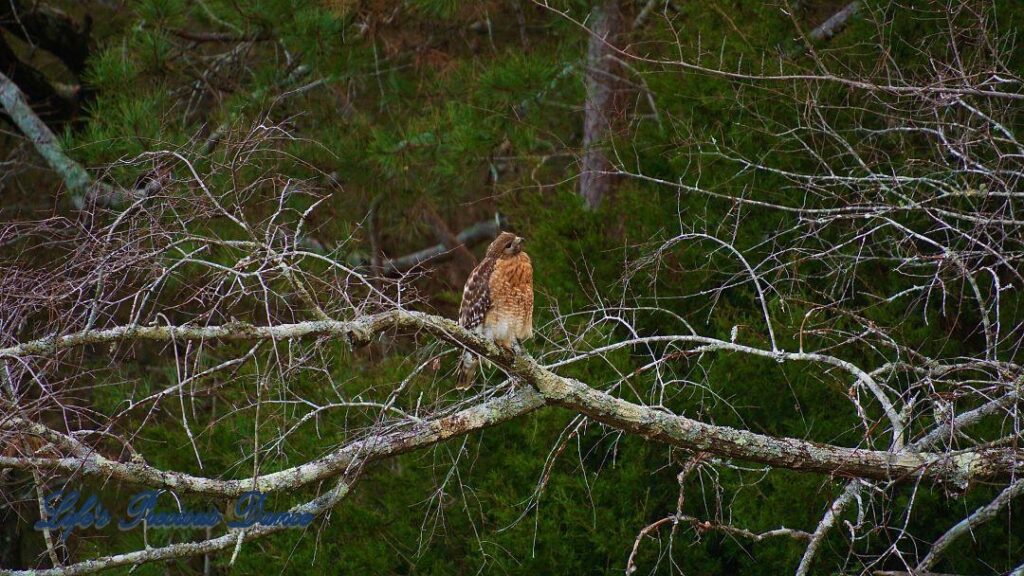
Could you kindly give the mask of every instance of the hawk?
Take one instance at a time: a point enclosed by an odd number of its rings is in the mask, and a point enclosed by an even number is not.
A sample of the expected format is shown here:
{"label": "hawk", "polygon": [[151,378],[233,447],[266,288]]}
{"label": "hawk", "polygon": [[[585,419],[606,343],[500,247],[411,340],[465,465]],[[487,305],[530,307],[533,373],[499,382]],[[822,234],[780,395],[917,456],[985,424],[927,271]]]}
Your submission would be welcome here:
{"label": "hawk", "polygon": [[[524,239],[509,232],[502,232],[490,245],[483,259],[471,273],[464,288],[459,317],[460,325],[493,341],[500,346],[511,349],[517,343],[532,337],[533,285],[533,272],[530,257],[521,249]],[[466,389],[473,385],[478,359],[471,351],[464,351],[459,364],[458,389]]]}

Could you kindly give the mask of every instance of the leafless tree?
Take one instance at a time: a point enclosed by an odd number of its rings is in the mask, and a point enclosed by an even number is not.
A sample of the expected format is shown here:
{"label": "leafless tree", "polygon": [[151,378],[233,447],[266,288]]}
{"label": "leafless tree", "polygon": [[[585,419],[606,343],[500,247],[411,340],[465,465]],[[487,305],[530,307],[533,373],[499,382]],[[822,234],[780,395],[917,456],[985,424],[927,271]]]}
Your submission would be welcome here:
{"label": "leafless tree", "polygon": [[[952,3],[947,32],[932,40],[953,46],[925,70],[902,70],[886,58],[869,76],[845,69],[810,49],[813,71],[746,71],[716,60],[714,65],[609,48],[641,72],[708,75],[733,81],[737,91],[762,90],[791,103],[786,119],[751,108],[759,129],[779,147],[750,158],[721,140],[699,142],[697,164],[674,180],[637,171],[623,150],[611,156],[607,174],[658,185],[704,199],[731,217],[704,221],[680,212],[678,229],[662,241],[641,247],[623,272],[621,300],[571,310],[551,309],[532,356],[501,349],[426,310],[415,292],[421,259],[389,275],[345,262],[338,251],[312,249],[303,241],[322,198],[315,183],[247,169],[292,137],[283,126],[263,122],[219,144],[232,149],[223,162],[210,162],[202,148],[157,150],[123,162],[135,167],[167,166],[159,185],[119,206],[92,205],[81,217],[6,224],[0,235],[5,251],[0,278],[0,467],[24,474],[34,498],[56,482],[86,478],[224,499],[254,489],[307,495],[295,510],[325,516],[355,489],[367,465],[554,407],[575,417],[553,445],[532,499],[539,497],[568,441],[593,426],[667,445],[680,487],[677,505],[648,526],[638,526],[636,543],[622,554],[625,572],[648,571],[638,554],[655,537],[669,544],[711,530],[739,539],[793,538],[807,546],[795,574],[808,574],[827,537],[841,528],[851,552],[835,572],[929,574],[951,545],[1006,509],[1023,492],[1020,399],[1024,370],[1017,360],[1024,321],[1006,302],[1024,286],[1021,270],[1023,220],[1017,216],[1024,149],[1014,135],[1021,80],[1004,66],[1006,39],[994,38],[987,14],[968,3]],[[702,369],[726,354],[769,366],[797,364],[817,373],[823,382],[841,382],[847,409],[861,421],[856,445],[770,435],[676,413],[666,407],[681,393],[716,390]],[[698,475],[752,465],[767,474],[781,468],[820,476],[835,496],[816,525],[758,530],[699,514],[686,505],[683,488]],[[262,525],[87,559],[70,555],[53,535],[44,532],[51,567],[32,574],[88,574],[109,568],[217,553],[244,554],[246,541],[271,536],[282,528]],[[956,496],[983,483],[999,487],[997,495],[926,544],[904,529],[918,488],[935,485]],[[276,434],[259,425],[245,437],[247,452],[231,470],[208,467],[198,437],[220,417],[241,413],[275,421]],[[332,366],[353,361],[369,342],[406,361],[405,377],[349,396],[332,380]],[[735,326],[729,334],[704,334],[670,311],[669,302],[683,297],[710,316],[724,293],[749,290],[756,325]],[[154,466],[133,440],[157,413],[175,420],[185,432],[196,461],[187,471]],[[667,294],[651,289],[681,249],[699,250],[715,283],[696,292]],[[876,310],[897,308],[910,317],[944,323],[958,347],[923,347],[896,326],[875,322]],[[489,385],[468,396],[452,391],[451,359],[467,348],[497,367]],[[290,435],[325,421],[343,427],[343,441],[325,443],[321,457],[288,462]],[[151,391],[116,382],[117,368],[144,362],[163,362],[174,376],[165,388]],[[585,382],[565,375],[570,367],[604,362],[627,349],[641,366],[607,381]],[[778,213],[787,224],[751,250],[735,242],[749,211]],[[713,189],[699,184],[703,161],[735,165],[737,181]],[[859,544],[876,529],[887,529],[894,539],[886,551],[867,554]],[[641,326],[652,316],[679,327],[672,333],[646,334]],[[881,142],[907,150],[908,159],[895,164],[885,156]],[[113,406],[95,401],[96,393],[114,385],[121,400]],[[863,8],[884,42],[887,20]],[[825,94],[837,85],[851,92],[840,106]],[[323,384],[316,393],[295,383],[303,376]],[[895,504],[897,493],[910,494],[910,506]],[[852,111],[863,118],[853,127],[843,119]],[[223,390],[231,392],[231,402],[213,402]],[[658,22],[672,30],[671,9]],[[431,395],[409,393],[415,383]]]}
{"label": "leafless tree", "polygon": [[[620,58],[655,75],[670,72],[729,80],[755,123],[743,127],[761,133],[772,147],[757,156],[746,155],[722,139],[704,140],[694,134],[696,161],[689,172],[672,181],[636,170],[631,151],[619,150],[612,174],[677,189],[681,196],[700,196],[729,216],[702,225],[680,214],[680,232],[637,263],[637,270],[656,269],[672,251],[697,243],[722,262],[713,269],[737,270],[718,286],[683,298],[717,298],[725,291],[751,286],[760,302],[768,354],[781,354],[776,326],[789,305],[806,311],[798,326],[789,326],[786,337],[796,337],[800,350],[837,357],[859,354],[875,358],[870,365],[858,362],[849,395],[865,426],[864,443],[873,444],[878,431],[876,411],[887,423],[888,453],[934,448],[952,455],[971,446],[1017,446],[1022,433],[1019,418],[1021,324],[1014,297],[1021,280],[1021,219],[1017,216],[1023,149],[1016,135],[1021,79],[1007,64],[1014,40],[999,33],[990,3],[956,1],[923,8],[884,3],[865,15],[877,28],[870,42],[880,55],[867,73],[835,55],[817,53],[808,42],[811,70],[795,68],[784,61],[755,68],[731,61],[725,53],[697,51],[696,59],[672,58],[686,42],[670,8],[661,20],[677,39],[663,51],[640,53],[608,46]],[[887,552],[845,567],[863,572],[929,574],[952,543],[1004,511],[1024,487],[1015,471],[1002,492],[989,504],[966,516],[923,552],[913,534],[898,531]],[[892,495],[893,486],[859,477],[840,491],[814,531],[785,533],[809,542],[796,574],[808,574],[823,540],[851,505],[858,505],[857,524],[847,524],[852,545],[881,525],[865,521],[866,510],[875,509],[877,518],[891,518],[893,511],[879,495]],[[900,308],[904,317],[947,323],[947,336],[965,347],[949,354],[926,353],[922,342],[908,341],[898,325],[879,325],[876,312]],[[911,69],[891,56],[893,14],[939,23],[934,34],[914,40],[929,59],[927,69]],[[734,245],[747,213],[773,211],[787,224],[748,252],[767,255],[754,260]],[[714,189],[700,185],[704,162],[733,164],[737,178]],[[864,6],[854,1],[812,31],[810,40],[822,40]],[[980,438],[961,429],[990,415],[1004,418],[996,436]],[[761,113],[757,97],[744,98],[745,93],[768,94],[774,111]],[[872,411],[856,398],[863,392],[874,398]],[[687,518],[679,511],[669,518],[673,526]],[[778,104],[789,102],[788,115],[777,114]],[[850,90],[843,99],[833,96],[836,87]],[[646,537],[659,522],[640,531]],[[894,159],[886,150],[905,152]],[[896,564],[901,570],[879,569]]]}

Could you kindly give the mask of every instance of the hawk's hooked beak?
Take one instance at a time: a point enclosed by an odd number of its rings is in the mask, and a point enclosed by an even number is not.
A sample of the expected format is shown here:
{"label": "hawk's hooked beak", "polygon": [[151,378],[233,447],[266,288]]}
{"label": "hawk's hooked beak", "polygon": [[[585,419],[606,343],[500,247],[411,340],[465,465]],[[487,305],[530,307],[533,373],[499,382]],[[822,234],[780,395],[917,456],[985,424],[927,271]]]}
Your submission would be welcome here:
{"label": "hawk's hooked beak", "polygon": [[520,249],[525,241],[525,239],[517,236],[515,240],[514,239],[514,244],[515,248]]}

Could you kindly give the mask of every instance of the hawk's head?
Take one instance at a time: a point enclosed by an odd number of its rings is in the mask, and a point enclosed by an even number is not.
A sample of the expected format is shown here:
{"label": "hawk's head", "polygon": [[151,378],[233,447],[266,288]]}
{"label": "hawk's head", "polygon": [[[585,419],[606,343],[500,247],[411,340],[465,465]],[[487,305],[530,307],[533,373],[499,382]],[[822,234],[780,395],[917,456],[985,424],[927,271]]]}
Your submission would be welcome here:
{"label": "hawk's head", "polygon": [[487,252],[487,257],[500,258],[512,257],[521,253],[524,239],[510,232],[502,232],[489,246]]}

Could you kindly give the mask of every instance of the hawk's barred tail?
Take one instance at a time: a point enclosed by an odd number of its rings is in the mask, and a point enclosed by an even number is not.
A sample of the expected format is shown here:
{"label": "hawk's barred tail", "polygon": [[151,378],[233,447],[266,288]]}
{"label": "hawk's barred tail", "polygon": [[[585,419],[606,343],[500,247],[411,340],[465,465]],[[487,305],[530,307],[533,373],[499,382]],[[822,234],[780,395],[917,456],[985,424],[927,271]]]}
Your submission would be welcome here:
{"label": "hawk's barred tail", "polygon": [[457,389],[464,390],[469,389],[474,384],[477,368],[478,360],[471,352],[464,352],[462,356],[458,367],[457,384]]}

